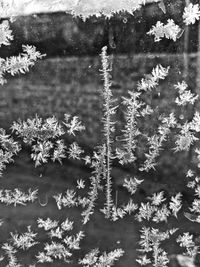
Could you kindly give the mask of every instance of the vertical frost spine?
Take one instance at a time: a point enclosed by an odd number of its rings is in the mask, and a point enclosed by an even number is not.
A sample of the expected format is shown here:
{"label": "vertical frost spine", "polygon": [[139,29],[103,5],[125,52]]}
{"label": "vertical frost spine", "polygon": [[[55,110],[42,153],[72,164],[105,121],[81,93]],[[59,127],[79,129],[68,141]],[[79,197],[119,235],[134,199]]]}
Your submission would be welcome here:
{"label": "vertical frost spine", "polygon": [[106,151],[106,165],[105,169],[106,187],[106,205],[105,209],[106,217],[109,218],[110,216],[111,209],[113,204],[112,197],[112,193],[111,168],[111,163],[113,156],[111,143],[112,145],[112,138],[111,136],[114,131],[114,126],[115,122],[112,121],[112,117],[115,113],[116,107],[113,103],[114,101],[112,97],[112,92],[110,88],[112,83],[111,81],[111,77],[110,72],[111,70],[109,62],[109,57],[107,54],[107,48],[106,46],[102,48],[101,58],[102,68],[101,73],[102,71],[102,74],[104,83],[103,88],[103,104],[104,108],[103,123],[104,124],[103,131],[105,139]]}

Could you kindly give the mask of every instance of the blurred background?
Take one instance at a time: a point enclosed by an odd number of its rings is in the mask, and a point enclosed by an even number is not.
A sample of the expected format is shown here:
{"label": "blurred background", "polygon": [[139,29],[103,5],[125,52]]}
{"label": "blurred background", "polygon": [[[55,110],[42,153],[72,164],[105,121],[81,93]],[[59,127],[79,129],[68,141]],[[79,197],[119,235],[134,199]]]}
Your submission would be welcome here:
{"label": "blurred background", "polygon": [[[184,29],[179,39],[175,42],[165,39],[155,44],[153,37],[146,34],[158,20],[165,22],[170,18],[183,28],[182,15],[185,5],[189,4],[190,0],[167,0],[156,4],[150,2],[132,15],[124,13],[116,15],[109,19],[92,17],[84,21],[80,18],[75,18],[65,12],[60,11],[54,12],[38,8],[36,13],[32,14],[31,8],[24,11],[11,23],[14,39],[10,47],[1,47],[0,54],[2,58],[19,54],[23,44],[35,45],[41,53],[46,53],[45,59],[38,61],[28,74],[11,77],[7,77],[8,81],[0,90],[0,126],[9,130],[11,123],[19,118],[24,119],[38,115],[44,118],[54,115],[61,119],[65,113],[79,116],[87,130],[75,140],[90,154],[94,147],[102,142],[101,99],[102,81],[99,71],[101,67],[99,55],[103,46],[107,45],[112,61],[113,95],[119,99],[127,94],[128,90],[135,90],[138,81],[151,71],[158,63],[166,67],[170,65],[170,74],[158,87],[159,94],[153,95],[150,104],[154,107],[159,106],[161,110],[174,111],[175,91],[172,86],[184,79],[188,84],[191,91],[199,95],[200,87],[200,22]],[[68,188],[73,188],[76,184],[76,180],[82,178],[87,180],[90,176],[90,169],[86,168],[83,164],[68,160],[64,161],[63,166],[52,164],[36,170],[27,149],[16,158],[16,162],[8,167],[0,181],[0,188],[12,189],[18,187],[23,189],[32,188],[39,189],[41,197],[40,203],[14,208],[0,205],[1,216],[5,222],[2,227],[1,244],[7,239],[10,231],[24,232],[28,224],[33,225],[38,217],[64,218],[68,216],[76,221],[77,231],[82,227],[80,223],[80,213],[78,209],[58,211],[55,203],[50,198],[54,193],[63,192]],[[130,266],[135,267],[136,251],[139,232],[139,226],[130,218],[114,223],[107,222],[101,214],[97,212],[85,229],[88,234],[82,245],[82,251],[74,257],[81,257],[91,249],[98,246],[103,251],[122,247],[126,252],[125,256],[115,265],[119,267]],[[158,172],[151,171],[145,177],[145,181],[135,196],[136,202],[140,202],[153,193],[164,189],[166,195],[170,196],[180,191],[184,197],[184,207],[188,207],[191,202],[192,196],[186,185],[185,173],[192,159],[192,152],[175,154],[167,147],[159,159]],[[133,176],[137,174],[137,166],[122,167],[114,163],[113,170],[114,192],[123,203],[127,196],[122,186],[123,180],[127,175]],[[198,225],[186,221],[182,215],[179,221],[170,220],[168,226],[178,226],[197,235],[199,231]],[[22,262],[27,266],[34,261],[34,250],[20,255]],[[169,254],[179,253],[170,242],[166,244]],[[117,120],[120,126],[123,122],[122,111],[119,109]],[[184,110],[185,116],[190,118],[193,110]],[[147,127],[152,127],[152,121],[145,121]],[[65,266],[59,262],[51,266]],[[73,262],[67,266],[77,266]],[[40,237],[44,243],[46,237]],[[48,202],[48,206],[41,204]],[[196,107],[198,110],[199,102]]]}

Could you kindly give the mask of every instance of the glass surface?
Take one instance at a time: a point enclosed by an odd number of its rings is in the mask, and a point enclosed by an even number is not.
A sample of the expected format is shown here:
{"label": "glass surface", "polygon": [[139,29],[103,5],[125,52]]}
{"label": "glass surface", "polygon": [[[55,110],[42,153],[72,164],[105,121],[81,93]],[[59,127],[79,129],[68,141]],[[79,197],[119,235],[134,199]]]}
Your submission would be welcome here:
{"label": "glass surface", "polygon": [[[138,267],[141,255],[147,255],[146,266],[164,267],[169,266],[199,266],[198,259],[200,208],[199,178],[200,158],[199,142],[200,122],[199,108],[200,68],[200,7],[198,1],[186,0],[129,1],[115,0],[99,1],[95,0],[65,1],[18,1],[1,1],[0,48],[1,67],[0,76],[1,87],[0,94],[0,127],[6,131],[0,130],[0,169],[2,173],[0,181],[0,266],[47,266]],[[98,257],[92,255],[89,263],[81,264],[80,260],[94,249],[99,249]],[[48,220],[57,221],[57,225],[45,230],[41,226],[41,219]],[[142,237],[145,229],[149,229],[147,240]],[[116,261],[112,262],[111,251],[115,251]],[[70,224],[66,219],[73,222],[73,229],[66,229]],[[20,147],[14,154],[17,145],[12,142],[17,142]],[[34,46],[36,50],[28,50],[28,46]],[[77,236],[82,230],[85,236]],[[38,235],[32,236],[32,232]]]}

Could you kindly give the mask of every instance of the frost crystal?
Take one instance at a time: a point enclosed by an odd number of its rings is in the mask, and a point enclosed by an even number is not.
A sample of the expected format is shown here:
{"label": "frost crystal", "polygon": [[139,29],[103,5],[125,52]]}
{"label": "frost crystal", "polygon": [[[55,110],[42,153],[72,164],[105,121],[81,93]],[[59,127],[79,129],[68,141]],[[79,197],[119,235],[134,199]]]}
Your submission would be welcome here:
{"label": "frost crystal", "polygon": [[135,193],[138,187],[144,180],[139,180],[135,178],[134,179],[130,178],[129,180],[125,178],[123,186],[131,193],[131,195]]}
{"label": "frost crystal", "polygon": [[199,5],[197,4],[193,5],[191,2],[187,7],[184,8],[183,19],[185,24],[187,25],[194,24],[198,19],[199,21],[200,16],[200,12]]}
{"label": "frost crystal", "polygon": [[34,202],[34,200],[36,200],[38,196],[38,190],[31,191],[33,190],[29,189],[28,192],[28,193],[23,192],[19,189],[17,188],[13,190],[0,190],[0,201],[1,203],[5,203],[7,205],[11,205],[13,204],[14,206],[19,205],[24,205],[24,207],[27,203],[28,202]]}
{"label": "frost crystal", "polygon": [[171,40],[176,41],[181,30],[179,26],[175,24],[173,20],[172,19],[168,19],[167,23],[165,26],[162,22],[158,21],[155,26],[151,27],[153,28],[146,34],[153,35],[154,35],[154,40],[155,42],[159,42],[162,38],[173,39]]}
{"label": "frost crystal", "polygon": [[9,27],[9,22],[6,20],[7,21],[3,21],[0,25],[0,46],[3,45],[10,45],[10,41],[14,40],[13,39],[12,32]]}
{"label": "frost crystal", "polygon": [[189,103],[193,105],[198,98],[198,95],[193,94],[190,90],[187,90],[187,85],[184,81],[181,83],[179,83],[173,87],[179,91],[179,96],[176,98],[175,103],[180,106],[184,106]]}
{"label": "frost crystal", "polygon": [[84,265],[84,267],[105,267],[103,266],[109,267],[113,266],[115,261],[119,259],[119,258],[123,256],[124,252],[122,249],[115,249],[115,250],[108,253],[104,252],[103,254],[99,256],[99,249],[92,249],[88,254],[87,253],[83,259],[79,260],[79,264]]}
{"label": "frost crystal", "polygon": [[28,226],[28,231],[20,235],[19,234],[15,234],[11,233],[11,240],[15,247],[24,250],[26,250],[33,246],[37,244],[38,242],[35,241],[35,237],[37,236],[37,233],[33,233],[31,230],[31,226]]}

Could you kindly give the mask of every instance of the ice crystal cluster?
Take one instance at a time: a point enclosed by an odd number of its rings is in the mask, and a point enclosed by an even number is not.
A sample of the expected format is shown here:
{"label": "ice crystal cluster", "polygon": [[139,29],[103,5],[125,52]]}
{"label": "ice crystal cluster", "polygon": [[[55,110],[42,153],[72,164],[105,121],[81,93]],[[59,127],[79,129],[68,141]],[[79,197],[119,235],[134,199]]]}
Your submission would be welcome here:
{"label": "ice crystal cluster", "polygon": [[[153,26],[148,33],[149,35],[153,35],[154,37],[155,42],[159,42],[162,38],[173,39],[171,40],[176,41],[181,35],[181,34],[183,31],[180,26],[175,23],[174,20],[168,18],[167,23],[160,22],[162,21],[157,21],[156,25]],[[184,12],[182,16],[183,20],[183,23],[187,26],[193,24],[200,19],[200,9],[199,4],[195,4],[190,3],[189,5],[185,7]]]}
{"label": "ice crystal cluster", "polygon": [[18,15],[30,14],[30,10],[35,6],[36,11],[53,12],[57,12],[61,10],[76,16],[80,17],[84,20],[88,19],[88,18],[93,16],[97,17],[102,16],[108,18],[112,17],[115,13],[126,12],[133,14],[137,10],[147,3],[152,2],[158,3],[161,0],[117,0],[119,1],[111,0],[101,0],[97,1],[91,0],[52,0],[50,5],[48,1],[33,0],[29,1],[25,0],[20,1],[14,0],[1,0],[0,5],[0,17],[6,17],[10,16],[14,17]]}
{"label": "ice crystal cluster", "polygon": [[[28,146],[31,151],[30,157],[36,167],[56,161],[62,164],[63,159],[78,160],[92,169],[89,182],[78,176],[75,188],[65,188],[65,191],[52,195],[51,199],[57,206],[58,210],[70,208],[79,210],[82,218],[81,229],[77,230],[76,222],[67,217],[63,218],[38,217],[34,226],[28,225],[27,230],[11,232],[9,238],[0,245],[0,258],[1,266],[12,267],[21,267],[20,254],[24,251],[28,253],[33,247],[37,252],[30,267],[45,264],[52,264],[59,262],[66,264],[71,264],[74,253],[77,254],[87,233],[85,226],[93,217],[94,212],[98,210],[105,218],[114,222],[129,216],[141,226],[137,263],[143,266],[163,267],[168,266],[170,258],[164,244],[171,239],[182,252],[177,258],[179,262],[190,262],[190,266],[194,266],[194,259],[200,251],[194,235],[169,224],[167,230],[163,225],[172,219],[179,220],[179,215],[183,215],[191,222],[200,223],[200,179],[197,172],[200,167],[200,150],[198,146],[200,127],[200,113],[195,110],[190,120],[184,120],[180,115],[184,107],[193,106],[199,97],[192,92],[185,81],[177,81],[173,88],[177,96],[172,100],[176,107],[176,111],[167,111],[157,114],[155,109],[146,100],[146,96],[154,92],[159,84],[170,74],[170,66],[156,65],[149,74],[138,82],[137,87],[130,91],[120,99],[114,99],[112,89],[112,70],[108,48],[104,45],[100,55],[101,65],[100,74],[102,78],[102,141],[89,156],[73,137],[80,135],[86,128],[77,116],[72,116],[67,113],[63,115],[63,120],[59,120],[54,116],[44,119],[36,115],[31,119],[14,121],[11,126],[11,133],[6,133],[5,129],[0,129],[0,171],[1,177],[7,165],[13,162],[23,146]],[[188,170],[185,176],[188,180],[187,187],[194,192],[193,201],[187,210],[183,211],[183,196],[180,191],[169,196],[163,190],[154,192],[138,204],[135,195],[145,179],[145,173],[156,170],[160,154],[167,143],[171,141],[173,153],[186,152],[193,149],[196,160],[196,166]],[[5,84],[5,74],[14,75],[27,72],[34,63],[43,57],[33,46],[22,46],[23,54],[1,60],[0,83]],[[108,17],[114,12],[125,10],[131,12],[146,2],[129,0],[116,2],[108,1],[99,1],[95,7],[91,1],[79,1],[75,14],[80,14],[86,18],[95,12],[97,16],[102,13]],[[111,267],[125,254],[123,247],[101,252],[98,247],[92,247],[78,258],[76,264],[85,267]],[[114,199],[113,188],[113,165],[115,160],[122,165],[136,164],[141,143],[145,149],[136,174],[123,177],[123,187],[127,192],[128,198],[126,203],[119,203]],[[0,199],[1,205],[8,205],[13,207],[30,205],[39,199],[39,190],[30,188],[26,192],[19,188],[9,189],[1,188],[0,193]],[[147,34],[154,36],[155,41],[160,41],[163,37],[176,41],[182,29],[170,18],[166,23],[158,21]],[[199,5],[190,3],[183,11],[183,20],[186,26],[195,23],[200,17]],[[9,21],[5,20],[0,25],[0,45],[9,45],[13,38],[9,25]],[[121,130],[120,139],[116,139],[116,116],[118,108],[122,108],[124,116],[124,124]],[[152,120],[156,116],[158,125],[153,131],[144,128],[144,119]],[[66,145],[65,135],[70,136],[72,141]],[[45,243],[41,242],[40,235],[45,236]],[[104,197],[104,202],[98,200],[100,195]],[[3,217],[0,226],[5,223]]]}
{"label": "ice crystal cluster", "polygon": [[171,40],[176,41],[181,30],[179,26],[175,24],[175,23],[172,19],[168,19],[167,23],[165,24],[159,21],[157,22],[155,26],[153,26],[151,30],[147,33],[150,35],[154,35],[155,36],[154,40],[156,41],[154,42],[159,42],[162,38],[173,39]]}
{"label": "ice crystal cluster", "polygon": [[[29,68],[33,66],[37,59],[41,59],[45,55],[41,55],[40,52],[36,51],[36,49],[34,46],[24,45],[22,47],[23,51],[23,53],[19,54],[21,55],[8,57],[4,59],[0,57],[0,64],[1,68],[0,73],[0,84],[2,85],[7,81],[4,77],[7,73],[13,75],[21,73],[23,74],[29,71]],[[10,45],[10,41],[14,40],[13,39],[12,31],[10,29],[9,22],[8,20],[4,20],[0,25],[0,46],[4,45],[6,46]]]}
{"label": "ice crystal cluster", "polygon": [[[82,0],[75,4],[74,3],[72,10],[72,14],[75,16],[79,16],[85,19],[89,17],[94,15],[98,17],[103,15],[109,18],[114,14],[123,11],[133,14],[133,12],[140,8],[142,8],[140,7],[146,3],[146,1],[144,0],[117,0],[119,1],[111,0],[107,1],[105,0],[95,1],[95,5],[93,0]],[[156,0],[154,0],[154,2],[159,2]]]}

